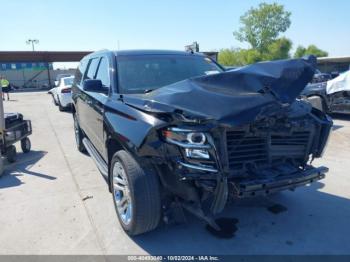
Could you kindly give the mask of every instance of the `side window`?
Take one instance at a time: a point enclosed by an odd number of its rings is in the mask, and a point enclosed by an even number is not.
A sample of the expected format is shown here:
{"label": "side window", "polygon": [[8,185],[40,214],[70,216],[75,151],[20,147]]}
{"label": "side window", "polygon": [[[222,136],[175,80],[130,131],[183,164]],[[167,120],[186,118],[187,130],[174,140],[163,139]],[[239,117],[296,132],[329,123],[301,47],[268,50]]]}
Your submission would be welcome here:
{"label": "side window", "polygon": [[91,59],[89,64],[87,72],[84,78],[84,80],[89,79],[95,79],[96,72],[99,62],[100,59],[98,58],[95,58]]}
{"label": "side window", "polygon": [[82,59],[76,71],[75,76],[75,84],[80,84],[83,76],[85,72],[88,62],[88,60],[84,59]]}
{"label": "side window", "polygon": [[96,79],[102,80],[101,81],[104,87],[110,87],[109,67],[108,61],[106,57],[102,57],[99,65],[98,72],[97,71]]}

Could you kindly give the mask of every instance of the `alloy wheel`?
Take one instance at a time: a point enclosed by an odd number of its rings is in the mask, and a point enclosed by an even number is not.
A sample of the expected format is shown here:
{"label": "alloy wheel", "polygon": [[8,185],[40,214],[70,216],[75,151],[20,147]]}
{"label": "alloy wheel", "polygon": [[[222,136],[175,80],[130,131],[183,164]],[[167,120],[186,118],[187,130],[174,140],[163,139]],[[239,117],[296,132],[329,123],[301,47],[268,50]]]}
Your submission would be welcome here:
{"label": "alloy wheel", "polygon": [[126,225],[130,224],[132,217],[132,203],[130,193],[130,191],[127,179],[125,170],[121,163],[118,161],[114,163],[113,170],[113,188],[114,198],[119,216],[123,223]]}

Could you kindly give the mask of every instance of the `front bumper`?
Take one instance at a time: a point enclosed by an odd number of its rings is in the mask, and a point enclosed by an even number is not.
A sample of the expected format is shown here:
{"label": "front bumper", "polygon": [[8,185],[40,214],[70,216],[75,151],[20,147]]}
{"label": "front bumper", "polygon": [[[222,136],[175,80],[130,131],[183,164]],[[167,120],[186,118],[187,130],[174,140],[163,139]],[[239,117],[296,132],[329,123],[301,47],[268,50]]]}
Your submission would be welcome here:
{"label": "front bumper", "polygon": [[298,187],[306,185],[319,180],[323,179],[328,171],[328,168],[323,166],[318,168],[310,167],[305,170],[292,173],[292,174],[277,176],[279,177],[259,178],[251,178],[244,179],[238,182],[230,182],[230,192],[234,197],[243,198],[257,196],[262,196],[267,195],[278,192],[284,190],[292,190]]}

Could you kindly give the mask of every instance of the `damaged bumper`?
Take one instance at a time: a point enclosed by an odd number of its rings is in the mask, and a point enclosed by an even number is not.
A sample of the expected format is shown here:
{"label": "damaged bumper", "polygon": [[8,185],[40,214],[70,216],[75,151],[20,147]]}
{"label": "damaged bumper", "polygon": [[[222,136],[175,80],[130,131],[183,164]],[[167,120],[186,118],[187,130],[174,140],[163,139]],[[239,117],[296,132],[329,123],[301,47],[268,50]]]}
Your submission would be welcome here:
{"label": "damaged bumper", "polygon": [[[170,167],[169,169],[178,180],[178,187],[185,185],[192,190],[186,191],[199,197],[188,197],[184,194],[183,199],[193,201],[193,199],[204,199],[207,195],[212,195],[211,213],[215,214],[222,211],[229,198],[242,198],[268,195],[279,191],[290,190],[309,184],[324,178],[329,169],[325,167],[314,167],[309,164],[311,159],[322,156],[333,122],[325,115],[319,115],[311,111],[302,116],[293,118],[286,116],[279,118],[270,118],[257,121],[246,125],[235,127],[217,126],[213,128],[199,127],[191,128],[187,127],[175,128],[168,128],[164,131],[166,144],[163,154],[168,157],[165,161]],[[193,142],[189,136],[197,137],[197,144]]]}
{"label": "damaged bumper", "polygon": [[237,197],[242,198],[258,196],[263,196],[275,193],[280,191],[287,190],[293,190],[298,187],[306,185],[317,181],[323,179],[328,171],[328,167],[323,167],[315,168],[311,167],[305,170],[294,173],[289,175],[285,175],[272,178],[265,178],[249,179],[243,180],[238,183],[231,183],[231,188],[230,193]]}

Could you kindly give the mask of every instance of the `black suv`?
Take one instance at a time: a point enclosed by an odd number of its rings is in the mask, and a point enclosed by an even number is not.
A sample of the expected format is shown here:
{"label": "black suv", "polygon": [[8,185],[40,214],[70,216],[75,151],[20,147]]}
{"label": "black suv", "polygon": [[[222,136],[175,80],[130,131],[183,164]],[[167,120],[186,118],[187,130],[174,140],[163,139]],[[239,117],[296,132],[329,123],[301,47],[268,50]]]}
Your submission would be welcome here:
{"label": "black suv", "polygon": [[297,99],[303,89],[312,78],[314,71],[314,58],[276,61],[256,64],[225,72],[223,68],[209,58],[199,53],[168,51],[141,51],[102,51],[88,55],[80,63],[72,89],[74,123],[77,146],[80,151],[88,151],[102,173],[108,181],[120,223],[128,234],[135,235],[155,229],[162,217],[164,222],[181,221],[184,209],[204,220],[215,229],[219,229],[213,217],[224,208],[230,199],[272,194],[278,191],[295,188],[321,179],[328,170],[326,167],[313,167],[310,161],[322,155],[333,122],[322,112],[314,108],[307,102]]}

